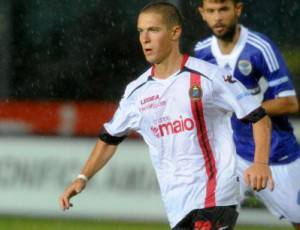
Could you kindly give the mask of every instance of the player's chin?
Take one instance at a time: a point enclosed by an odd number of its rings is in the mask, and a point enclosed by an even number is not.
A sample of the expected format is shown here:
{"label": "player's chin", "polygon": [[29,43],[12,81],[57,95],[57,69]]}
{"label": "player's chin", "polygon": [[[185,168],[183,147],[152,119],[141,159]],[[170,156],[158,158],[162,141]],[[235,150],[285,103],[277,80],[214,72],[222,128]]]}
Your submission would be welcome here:
{"label": "player's chin", "polygon": [[155,64],[155,59],[152,57],[150,57],[146,55],[145,56],[146,61],[150,63],[151,64]]}
{"label": "player's chin", "polygon": [[213,32],[216,37],[218,38],[222,38],[226,35],[226,31],[224,30],[220,31],[218,30],[214,30]]}

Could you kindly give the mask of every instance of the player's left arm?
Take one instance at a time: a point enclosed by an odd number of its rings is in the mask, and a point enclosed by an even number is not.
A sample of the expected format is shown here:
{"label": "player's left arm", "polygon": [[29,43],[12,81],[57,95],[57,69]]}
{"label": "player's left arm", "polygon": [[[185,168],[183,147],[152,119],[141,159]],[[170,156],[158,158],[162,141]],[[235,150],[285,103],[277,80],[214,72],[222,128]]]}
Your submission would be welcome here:
{"label": "player's left arm", "polygon": [[244,175],[244,180],[246,184],[256,191],[259,191],[266,188],[268,184],[268,186],[271,191],[274,189],[274,183],[272,178],[272,174],[269,165],[270,140],[271,138],[271,123],[270,118],[266,114],[263,108],[261,107],[251,113],[243,119],[246,122],[252,122],[254,142],[255,142],[255,148],[254,159],[253,163],[249,168],[245,170]]}
{"label": "player's left arm", "polygon": [[214,103],[224,109],[236,113],[237,118],[247,123],[252,123],[253,127],[253,132],[255,144],[255,161],[244,173],[244,179],[247,184],[252,187],[253,190],[259,191],[265,188],[268,183],[270,189],[273,190],[274,184],[271,171],[269,165],[270,141],[271,137],[271,122],[269,117],[258,101],[254,99],[254,98],[240,82],[223,70],[217,73],[213,79],[214,83]]}

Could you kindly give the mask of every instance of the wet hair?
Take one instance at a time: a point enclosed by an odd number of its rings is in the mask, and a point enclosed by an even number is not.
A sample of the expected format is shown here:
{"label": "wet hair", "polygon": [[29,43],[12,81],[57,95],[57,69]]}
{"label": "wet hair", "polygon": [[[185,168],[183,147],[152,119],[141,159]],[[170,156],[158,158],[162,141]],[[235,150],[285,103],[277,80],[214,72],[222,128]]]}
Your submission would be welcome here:
{"label": "wet hair", "polygon": [[[208,1],[219,3],[223,3],[228,0],[207,0]],[[244,1],[242,0],[230,0],[235,4],[236,4]],[[204,0],[200,0],[200,6],[202,6],[204,1],[206,0]]]}
{"label": "wet hair", "polygon": [[163,18],[168,26],[181,26],[182,28],[183,20],[182,16],[181,14],[176,6],[168,2],[162,1],[158,1],[147,4],[144,8],[143,7],[139,14],[146,13],[150,12],[155,13],[162,15]]}

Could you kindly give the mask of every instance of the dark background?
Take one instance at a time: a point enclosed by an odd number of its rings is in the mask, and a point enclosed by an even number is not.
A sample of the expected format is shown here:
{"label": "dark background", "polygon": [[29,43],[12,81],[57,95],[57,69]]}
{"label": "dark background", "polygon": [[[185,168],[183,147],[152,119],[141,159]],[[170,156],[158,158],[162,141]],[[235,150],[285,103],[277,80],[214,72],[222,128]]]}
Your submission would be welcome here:
{"label": "dark background", "polygon": [[[148,65],[144,60],[138,41],[138,35],[136,31],[136,20],[138,11],[149,1],[138,0],[19,0],[0,0],[1,7],[0,14],[0,41],[2,45],[0,59],[0,97],[7,100],[14,99],[53,100],[106,100],[111,101],[119,99],[127,83],[141,74]],[[284,55],[291,70],[297,91],[300,87],[300,53],[300,3],[296,0],[287,0],[265,1],[245,0],[245,9],[241,21],[245,25],[266,34],[278,44]],[[192,54],[192,50],[197,40],[202,39],[208,35],[208,30],[201,21],[196,8],[199,1],[191,0],[171,1],[179,6],[185,19],[184,34],[181,45],[183,51]]]}

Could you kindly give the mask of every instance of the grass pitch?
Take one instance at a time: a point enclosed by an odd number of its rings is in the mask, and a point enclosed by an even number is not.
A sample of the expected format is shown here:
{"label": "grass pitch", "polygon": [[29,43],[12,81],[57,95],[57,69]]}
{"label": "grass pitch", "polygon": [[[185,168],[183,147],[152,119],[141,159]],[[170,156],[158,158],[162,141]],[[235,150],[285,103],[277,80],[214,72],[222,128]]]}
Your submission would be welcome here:
{"label": "grass pitch", "polygon": [[[0,216],[0,229],[7,230],[169,230],[168,224],[146,223],[141,223],[119,222],[114,222],[91,220],[67,219],[44,219],[40,218],[32,219],[34,218],[14,217],[6,217]],[[235,230],[292,230],[292,227],[277,227],[269,226],[271,227],[261,226],[237,226]]]}

